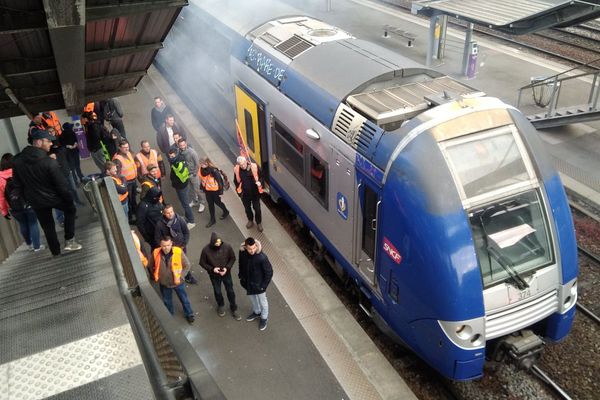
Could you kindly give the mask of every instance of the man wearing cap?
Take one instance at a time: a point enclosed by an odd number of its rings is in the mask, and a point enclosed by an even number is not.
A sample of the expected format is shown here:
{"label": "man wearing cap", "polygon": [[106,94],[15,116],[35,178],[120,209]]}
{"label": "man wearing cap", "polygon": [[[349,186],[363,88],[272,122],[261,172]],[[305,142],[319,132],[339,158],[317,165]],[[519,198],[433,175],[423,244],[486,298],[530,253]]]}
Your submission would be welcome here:
{"label": "man wearing cap", "polygon": [[45,130],[33,129],[31,133],[32,145],[25,147],[22,152],[14,157],[13,176],[14,186],[34,210],[46,237],[50,249],[53,255],[60,255],[61,251],[55,228],[55,224],[52,214],[52,209],[57,209],[64,212],[64,225],[65,251],[73,251],[81,249],[81,245],[74,240],[76,210],[67,180],[61,171],[57,161],[49,157],[48,153],[52,146],[52,142],[56,138]]}

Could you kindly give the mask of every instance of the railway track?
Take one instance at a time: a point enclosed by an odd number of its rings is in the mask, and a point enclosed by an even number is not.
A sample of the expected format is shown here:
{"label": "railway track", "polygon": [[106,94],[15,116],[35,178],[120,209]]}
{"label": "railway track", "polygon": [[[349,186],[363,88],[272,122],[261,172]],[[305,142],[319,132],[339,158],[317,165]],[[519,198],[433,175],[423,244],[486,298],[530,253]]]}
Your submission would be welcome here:
{"label": "railway track", "polygon": [[553,380],[543,371],[537,366],[533,365],[531,368],[531,373],[535,376],[545,384],[551,388],[556,395],[560,396],[561,399],[568,400],[572,400],[572,399],[563,388],[559,387],[561,386]]}

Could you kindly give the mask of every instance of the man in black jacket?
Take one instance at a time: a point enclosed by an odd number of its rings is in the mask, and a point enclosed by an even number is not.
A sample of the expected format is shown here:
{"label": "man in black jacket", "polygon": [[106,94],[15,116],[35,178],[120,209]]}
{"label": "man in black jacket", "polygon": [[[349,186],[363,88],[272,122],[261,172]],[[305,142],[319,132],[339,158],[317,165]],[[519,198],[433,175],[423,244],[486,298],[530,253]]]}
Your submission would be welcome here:
{"label": "man in black jacket", "polygon": [[80,122],[85,129],[87,145],[95,164],[101,173],[104,171],[104,166],[105,162],[110,160],[110,156],[102,141],[102,127],[98,120],[94,112],[86,112],[81,115]]}
{"label": "man in black jacket", "polygon": [[154,234],[156,229],[156,226],[162,217],[163,206],[160,200],[162,193],[158,188],[153,187],[148,190],[146,195],[139,204],[137,210],[137,215],[136,225],[140,233],[146,242],[154,249],[159,246],[159,242],[155,240]]}
{"label": "man in black jacket", "polygon": [[165,104],[161,97],[154,97],[154,106],[151,111],[151,119],[154,129],[158,132],[161,128],[165,121],[167,116],[174,114],[169,106]]}
{"label": "man in black jacket", "polygon": [[116,129],[119,133],[122,138],[126,138],[126,134],[124,125],[122,119],[124,115],[123,110],[118,99],[113,98],[100,102],[100,105],[105,122],[106,121],[110,122],[112,128]]}
{"label": "man in black jacket", "polygon": [[35,129],[31,133],[32,145],[27,147],[13,159],[13,178],[15,187],[34,210],[46,237],[50,249],[53,255],[60,255],[61,251],[55,228],[55,224],[52,214],[52,208],[63,211],[65,216],[64,225],[65,251],[81,250],[82,246],[74,240],[76,210],[67,181],[56,160],[49,157],[48,153],[55,137],[46,131]]}
{"label": "man in black jacket", "polygon": [[213,288],[215,299],[217,303],[217,314],[222,317],[225,316],[224,299],[222,293],[221,283],[224,284],[232,315],[238,322],[242,318],[237,310],[237,306],[231,273],[231,269],[236,259],[233,249],[228,243],[223,242],[217,233],[212,232],[210,242],[202,250],[199,264],[208,272]]}
{"label": "man in black jacket", "polygon": [[239,253],[239,275],[241,286],[245,289],[252,303],[253,311],[245,320],[249,322],[254,320],[260,318],[259,328],[261,331],[266,329],[268,320],[268,301],[266,295],[266,290],[273,276],[273,270],[267,256],[262,251],[260,242],[249,236],[242,244]]}

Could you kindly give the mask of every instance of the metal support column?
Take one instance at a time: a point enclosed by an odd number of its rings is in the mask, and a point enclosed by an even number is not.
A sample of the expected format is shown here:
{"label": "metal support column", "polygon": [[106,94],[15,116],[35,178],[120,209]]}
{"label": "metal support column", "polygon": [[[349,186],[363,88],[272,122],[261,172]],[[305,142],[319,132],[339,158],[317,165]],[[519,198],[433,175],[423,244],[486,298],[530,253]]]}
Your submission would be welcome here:
{"label": "metal support column", "polygon": [[462,72],[466,77],[468,65],[470,52],[470,43],[472,42],[472,38],[474,25],[473,23],[469,23],[469,24],[466,31],[465,38],[462,68]]}
{"label": "metal support column", "polygon": [[435,35],[436,29],[436,23],[438,19],[438,15],[433,14],[430,18],[429,30],[428,39],[427,56],[426,61],[426,66],[429,67],[432,65],[435,43],[436,39]]}
{"label": "metal support column", "polygon": [[331,12],[332,10],[332,6],[331,4],[332,0],[326,0],[326,10],[327,12]]}
{"label": "metal support column", "polygon": [[19,151],[19,147],[11,120],[8,118],[0,120],[0,124],[1,124],[3,129],[6,133],[6,136],[8,140],[10,151],[13,154],[17,154]]}
{"label": "metal support column", "polygon": [[55,57],[58,74],[60,80],[65,107],[69,113],[78,113],[82,108],[84,100],[85,36],[85,16],[86,12],[85,0],[43,0],[48,26],[48,31]]}
{"label": "metal support column", "polygon": [[437,52],[437,59],[439,60],[443,60],[445,53],[446,38],[447,30],[447,26],[448,16],[444,14],[444,15],[441,16],[440,21],[440,31],[439,42]]}

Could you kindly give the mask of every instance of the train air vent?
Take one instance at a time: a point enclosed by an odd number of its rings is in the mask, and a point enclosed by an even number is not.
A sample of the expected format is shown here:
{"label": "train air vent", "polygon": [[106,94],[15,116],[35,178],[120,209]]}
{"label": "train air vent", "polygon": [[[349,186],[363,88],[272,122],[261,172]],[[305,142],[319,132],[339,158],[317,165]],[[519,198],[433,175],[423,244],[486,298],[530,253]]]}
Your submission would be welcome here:
{"label": "train air vent", "polygon": [[[363,116],[357,113],[353,109],[341,103],[334,118],[332,132],[355,149],[359,146],[358,142],[362,134],[361,130],[367,121]],[[365,137],[369,135],[370,134],[366,134]],[[370,141],[370,139],[366,139],[365,140]],[[366,147],[368,149],[368,142]]]}
{"label": "train air vent", "polygon": [[260,36],[261,39],[269,44],[274,47],[280,43],[281,41],[280,39],[273,35],[267,32]]}
{"label": "train air vent", "polygon": [[314,47],[313,44],[303,39],[300,36],[294,35],[292,37],[282,42],[275,46],[275,48],[291,59],[293,59],[310,48]]}
{"label": "train air vent", "polygon": [[366,120],[362,125],[359,132],[356,143],[358,149],[361,154],[366,154],[369,148],[371,142],[375,136],[377,130],[377,126],[370,121]]}

